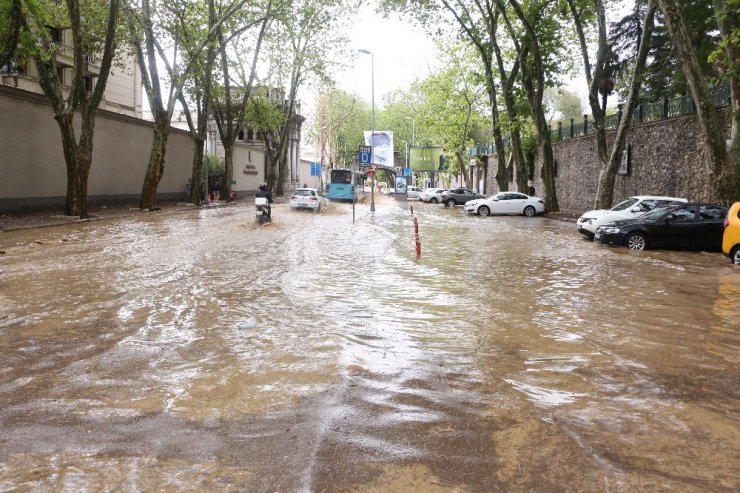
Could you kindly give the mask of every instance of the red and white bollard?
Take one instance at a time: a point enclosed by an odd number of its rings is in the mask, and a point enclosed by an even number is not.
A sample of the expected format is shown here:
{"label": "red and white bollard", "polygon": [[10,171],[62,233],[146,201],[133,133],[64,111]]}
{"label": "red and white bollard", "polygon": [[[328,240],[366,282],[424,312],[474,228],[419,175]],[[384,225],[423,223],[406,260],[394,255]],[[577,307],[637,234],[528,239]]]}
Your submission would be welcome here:
{"label": "red and white bollard", "polygon": [[418,220],[415,216],[414,220],[415,238],[416,254],[418,259],[421,255],[421,245],[419,233],[418,222]]}

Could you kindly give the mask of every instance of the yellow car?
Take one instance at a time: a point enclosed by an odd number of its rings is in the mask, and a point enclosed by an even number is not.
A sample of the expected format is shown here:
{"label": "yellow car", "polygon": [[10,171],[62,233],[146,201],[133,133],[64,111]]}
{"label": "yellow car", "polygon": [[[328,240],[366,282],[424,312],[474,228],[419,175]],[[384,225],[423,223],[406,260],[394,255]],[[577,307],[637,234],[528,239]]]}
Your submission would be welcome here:
{"label": "yellow car", "polygon": [[724,230],[722,248],[724,253],[729,256],[732,263],[740,265],[740,202],[735,202],[730,209],[724,223],[725,228]]}

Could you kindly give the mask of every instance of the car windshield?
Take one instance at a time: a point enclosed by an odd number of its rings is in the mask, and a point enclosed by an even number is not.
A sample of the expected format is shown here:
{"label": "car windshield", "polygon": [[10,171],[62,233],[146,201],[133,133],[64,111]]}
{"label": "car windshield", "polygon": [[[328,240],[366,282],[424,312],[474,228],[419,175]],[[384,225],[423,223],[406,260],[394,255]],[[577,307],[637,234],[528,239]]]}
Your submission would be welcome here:
{"label": "car windshield", "polygon": [[658,207],[648,212],[647,212],[640,217],[641,220],[658,220],[660,219],[674,209],[673,207]]}
{"label": "car windshield", "polygon": [[504,194],[501,192],[494,194],[487,197],[485,198],[488,200],[501,199]]}
{"label": "car windshield", "polygon": [[315,194],[313,190],[303,189],[299,189],[295,190],[294,195],[299,196],[312,196]]}
{"label": "car windshield", "polygon": [[636,198],[630,198],[618,204],[609,210],[614,211],[620,211],[628,209],[638,202],[640,200]]}

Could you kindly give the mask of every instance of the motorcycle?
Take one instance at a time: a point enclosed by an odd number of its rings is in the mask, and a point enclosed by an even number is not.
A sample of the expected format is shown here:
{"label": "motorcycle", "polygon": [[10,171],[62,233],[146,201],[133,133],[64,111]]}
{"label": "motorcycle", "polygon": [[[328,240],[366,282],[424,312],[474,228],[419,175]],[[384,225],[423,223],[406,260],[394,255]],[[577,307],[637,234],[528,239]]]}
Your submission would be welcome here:
{"label": "motorcycle", "polygon": [[271,208],[269,204],[268,199],[264,197],[255,197],[256,221],[261,225],[267,222],[271,222]]}

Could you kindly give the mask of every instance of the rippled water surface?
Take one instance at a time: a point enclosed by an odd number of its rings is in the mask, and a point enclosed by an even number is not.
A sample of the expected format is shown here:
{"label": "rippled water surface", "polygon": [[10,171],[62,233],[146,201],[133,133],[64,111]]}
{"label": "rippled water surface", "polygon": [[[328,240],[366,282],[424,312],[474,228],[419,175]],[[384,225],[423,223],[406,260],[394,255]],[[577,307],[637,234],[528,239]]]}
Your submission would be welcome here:
{"label": "rippled water surface", "polygon": [[[460,209],[414,203],[414,216],[403,203],[380,198],[374,215],[360,204],[354,224],[349,204],[333,204],[321,215],[275,207],[275,223],[258,228],[247,205],[0,233],[0,372],[0,491],[200,491],[305,492],[383,491],[402,492],[583,491],[740,491],[739,371],[740,271],[717,252],[635,252],[597,246],[581,239],[572,223],[521,217],[464,217]],[[415,258],[413,218],[418,220],[423,256]]]}

